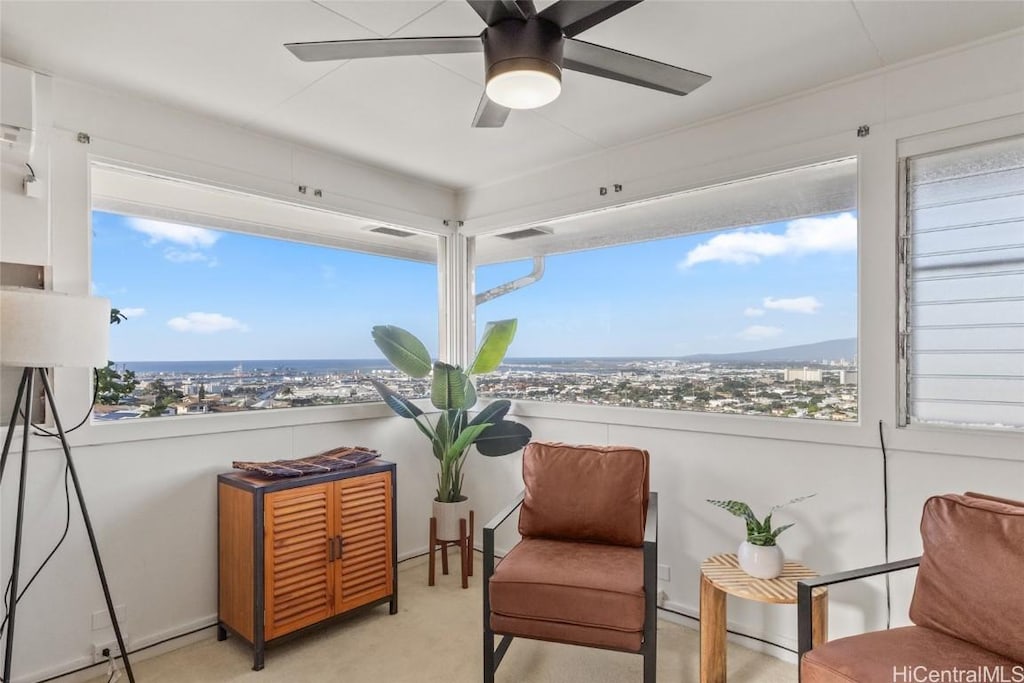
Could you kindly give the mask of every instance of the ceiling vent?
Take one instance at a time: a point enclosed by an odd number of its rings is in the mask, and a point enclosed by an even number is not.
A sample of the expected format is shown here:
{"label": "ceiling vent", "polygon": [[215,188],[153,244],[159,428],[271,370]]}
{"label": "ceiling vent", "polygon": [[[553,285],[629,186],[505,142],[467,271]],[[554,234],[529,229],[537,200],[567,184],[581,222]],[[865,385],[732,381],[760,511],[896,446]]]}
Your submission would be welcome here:
{"label": "ceiling vent", "polygon": [[552,234],[553,230],[547,227],[531,227],[515,231],[496,235],[498,237],[510,240],[517,240]]}
{"label": "ceiling vent", "polygon": [[368,229],[371,232],[395,237],[404,238],[411,237],[416,235],[416,233],[395,228],[386,226],[375,226]]}

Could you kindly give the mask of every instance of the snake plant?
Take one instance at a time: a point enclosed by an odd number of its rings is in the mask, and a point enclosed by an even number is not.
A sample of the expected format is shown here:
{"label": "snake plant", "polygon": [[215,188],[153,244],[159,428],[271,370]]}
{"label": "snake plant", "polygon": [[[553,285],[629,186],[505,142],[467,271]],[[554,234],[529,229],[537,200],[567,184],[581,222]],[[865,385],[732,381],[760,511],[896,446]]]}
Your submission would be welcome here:
{"label": "snake plant", "polygon": [[784,531],[793,526],[793,522],[772,529],[772,516],[775,511],[789,505],[797,503],[812,497],[817,494],[811,494],[790,500],[786,503],[772,507],[763,521],[759,520],[753,512],[748,504],[733,500],[706,500],[711,504],[726,510],[732,514],[745,520],[747,536],[746,541],[753,545],[764,546],[775,546],[777,537]]}
{"label": "snake plant", "polygon": [[431,443],[433,455],[439,464],[436,500],[440,502],[457,502],[462,500],[463,466],[470,447],[475,444],[481,454],[487,456],[502,456],[523,448],[533,436],[525,425],[504,419],[510,408],[510,401],[503,399],[491,402],[470,420],[467,413],[478,402],[471,376],[492,372],[500,365],[515,335],[517,320],[511,319],[487,323],[475,358],[466,369],[439,361],[432,362],[424,344],[407,330],[391,325],[374,326],[372,330],[373,340],[393,366],[412,378],[424,378],[431,374],[431,403],[439,411],[433,421],[414,403],[375,378],[369,380],[387,405],[399,416],[412,420]]}

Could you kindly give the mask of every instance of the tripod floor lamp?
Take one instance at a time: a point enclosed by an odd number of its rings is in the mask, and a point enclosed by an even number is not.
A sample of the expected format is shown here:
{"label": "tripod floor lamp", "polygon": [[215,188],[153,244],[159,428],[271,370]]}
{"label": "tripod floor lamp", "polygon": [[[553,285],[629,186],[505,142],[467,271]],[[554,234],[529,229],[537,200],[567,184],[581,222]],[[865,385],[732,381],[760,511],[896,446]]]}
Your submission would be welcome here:
{"label": "tripod floor lamp", "polygon": [[100,298],[68,295],[40,290],[20,288],[1,288],[0,293],[0,365],[23,368],[0,459],[0,482],[4,476],[19,414],[22,418],[21,453],[15,534],[10,583],[10,603],[7,618],[3,676],[4,683],[12,682],[12,660],[18,602],[24,526],[24,514],[29,465],[29,437],[32,430],[33,408],[39,392],[34,382],[37,376],[60,443],[81,511],[110,618],[129,681],[134,683],[134,678],[109,589],[96,539],[66,435],[58,414],[47,369],[51,367],[106,367],[110,310],[109,300]]}

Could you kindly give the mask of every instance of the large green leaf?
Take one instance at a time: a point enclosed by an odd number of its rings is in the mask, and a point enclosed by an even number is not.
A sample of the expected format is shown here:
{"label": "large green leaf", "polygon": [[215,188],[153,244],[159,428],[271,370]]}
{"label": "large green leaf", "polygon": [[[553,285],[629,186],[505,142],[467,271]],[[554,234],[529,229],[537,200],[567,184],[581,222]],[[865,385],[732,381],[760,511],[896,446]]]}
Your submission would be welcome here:
{"label": "large green leaf", "polygon": [[414,419],[419,416],[423,415],[423,411],[417,407],[414,403],[398,394],[380,381],[371,377],[369,381],[377,391],[387,405],[399,416],[410,419]]}
{"label": "large green leaf", "polygon": [[470,425],[486,423],[496,423],[504,419],[510,408],[511,404],[509,400],[505,399],[501,399],[493,402],[481,410],[469,423]]}
{"label": "large green leaf", "polygon": [[468,410],[472,408],[477,402],[477,393],[474,385],[468,375],[466,375],[465,392],[465,399],[463,409]]}
{"label": "large green leaf", "polygon": [[453,444],[448,448],[447,459],[452,460],[456,460],[482,433],[492,426],[486,423],[466,427]]}
{"label": "large green leaf", "polygon": [[429,354],[423,343],[411,333],[399,327],[390,325],[382,325],[372,327],[372,336],[375,343],[389,361],[399,370],[414,378],[422,378],[427,376],[431,369],[431,362]]}
{"label": "large green leaf", "polygon": [[514,452],[524,447],[532,437],[532,433],[525,425],[507,420],[501,420],[495,422],[475,440],[475,444],[481,455],[493,457],[506,455]]}
{"label": "large green leaf", "polygon": [[489,373],[498,368],[504,358],[508,348],[514,338],[517,326],[517,319],[500,320],[486,323],[482,339],[476,355],[467,372],[471,375]]}
{"label": "large green leaf", "polygon": [[457,410],[465,408],[466,400],[467,375],[459,368],[439,361],[434,363],[431,393],[432,404],[437,408],[443,410]]}

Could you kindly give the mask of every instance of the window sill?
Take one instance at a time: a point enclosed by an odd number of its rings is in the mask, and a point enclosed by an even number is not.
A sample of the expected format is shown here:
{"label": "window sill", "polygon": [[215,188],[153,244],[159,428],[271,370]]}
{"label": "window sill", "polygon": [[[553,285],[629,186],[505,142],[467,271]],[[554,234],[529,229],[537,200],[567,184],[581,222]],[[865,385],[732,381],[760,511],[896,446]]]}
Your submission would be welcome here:
{"label": "window sill", "polygon": [[[770,417],[604,406],[579,405],[516,400],[509,414],[518,419],[544,419],[604,424],[617,426],[713,434],[731,437],[775,440],[880,450],[877,422],[834,422],[792,418]],[[911,428],[891,429],[891,423],[886,423],[884,430],[887,450],[964,457],[976,457],[1024,462],[1024,451],[1020,432],[915,425]]]}
{"label": "window sill", "polygon": [[[189,415],[161,418],[143,418],[107,423],[89,423],[67,436],[72,447],[78,447],[190,437],[205,435],[287,428],[329,423],[377,419],[393,417],[394,413],[382,402],[371,402],[345,405],[253,411],[225,414]],[[29,440],[31,451],[57,449],[61,446],[57,439],[36,437]],[[20,436],[20,426],[15,433]]]}

